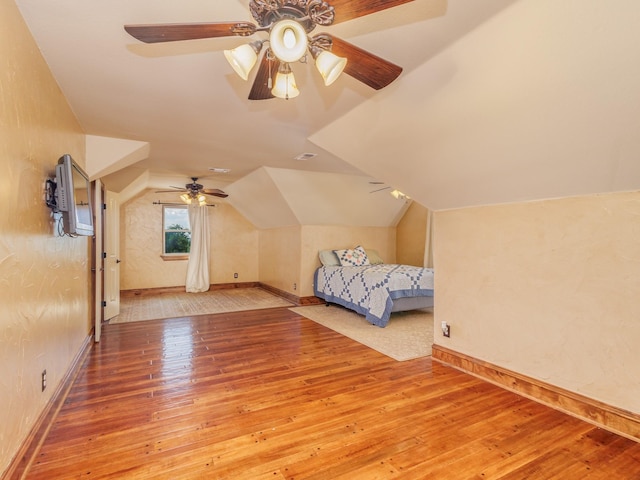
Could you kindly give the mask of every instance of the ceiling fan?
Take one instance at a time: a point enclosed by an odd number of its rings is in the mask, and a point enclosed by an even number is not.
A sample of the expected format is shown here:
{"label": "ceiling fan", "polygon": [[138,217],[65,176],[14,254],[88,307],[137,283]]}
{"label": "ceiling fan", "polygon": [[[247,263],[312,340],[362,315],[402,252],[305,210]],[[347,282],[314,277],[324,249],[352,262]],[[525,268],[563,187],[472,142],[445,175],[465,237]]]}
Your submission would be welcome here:
{"label": "ceiling fan", "polygon": [[184,192],[180,197],[184,202],[189,204],[195,201],[201,204],[207,203],[205,195],[216,196],[214,197],[225,198],[229,195],[219,189],[205,189],[202,184],[197,183],[198,177],[191,177],[193,183],[187,183],[184,188],[171,186],[172,190],[159,190],[155,193],[169,193]]}
{"label": "ceiling fan", "polygon": [[[380,186],[385,184],[386,183],[379,181],[370,181],[369,184],[379,186],[380,187],[373,190],[369,192],[371,194],[390,189],[393,187],[386,185],[387,186]],[[411,197],[396,189],[394,189],[389,192],[394,198],[404,200],[409,200]]]}
{"label": "ceiling fan", "polygon": [[249,100],[262,100],[277,97],[289,99],[299,94],[289,64],[298,61],[306,62],[308,51],[313,57],[327,87],[343,72],[376,90],[383,88],[400,76],[402,68],[352,44],[326,33],[320,33],[312,37],[307,36],[317,27],[333,25],[407,3],[415,0],[318,0],[249,0],[249,9],[257,24],[242,21],[228,22],[124,25],[124,29],[135,38],[146,43],[152,43],[232,36],[246,37],[265,31],[269,36],[268,40],[259,40],[224,52],[227,59],[238,74],[246,81],[264,45],[268,43],[259,65],[249,96]]}

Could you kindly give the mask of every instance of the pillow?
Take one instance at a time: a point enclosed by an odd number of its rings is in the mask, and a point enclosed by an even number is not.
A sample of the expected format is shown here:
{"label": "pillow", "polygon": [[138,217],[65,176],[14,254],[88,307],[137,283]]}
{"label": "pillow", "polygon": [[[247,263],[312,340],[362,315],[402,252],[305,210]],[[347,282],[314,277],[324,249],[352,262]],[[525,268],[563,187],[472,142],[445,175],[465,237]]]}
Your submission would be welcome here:
{"label": "pillow", "polygon": [[354,249],[338,250],[334,250],[342,266],[361,266],[370,265],[366,252],[361,246],[358,246]]}
{"label": "pillow", "polygon": [[384,263],[382,259],[379,255],[377,251],[372,249],[365,249],[368,259],[371,265],[375,265],[382,264]]}
{"label": "pillow", "polygon": [[336,255],[333,250],[319,250],[319,257],[320,261],[323,266],[341,266],[340,261]]}

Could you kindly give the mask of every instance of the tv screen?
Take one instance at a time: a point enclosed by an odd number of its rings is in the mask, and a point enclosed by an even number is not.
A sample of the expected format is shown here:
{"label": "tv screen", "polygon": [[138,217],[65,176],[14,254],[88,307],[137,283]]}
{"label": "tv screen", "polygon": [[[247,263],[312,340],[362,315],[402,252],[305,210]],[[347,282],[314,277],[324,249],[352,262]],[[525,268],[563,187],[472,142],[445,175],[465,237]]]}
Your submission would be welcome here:
{"label": "tv screen", "polygon": [[58,211],[62,212],[63,229],[65,234],[90,236],[94,235],[93,217],[91,205],[91,185],[88,176],[69,154],[65,154],[60,158],[56,167],[56,202]]}

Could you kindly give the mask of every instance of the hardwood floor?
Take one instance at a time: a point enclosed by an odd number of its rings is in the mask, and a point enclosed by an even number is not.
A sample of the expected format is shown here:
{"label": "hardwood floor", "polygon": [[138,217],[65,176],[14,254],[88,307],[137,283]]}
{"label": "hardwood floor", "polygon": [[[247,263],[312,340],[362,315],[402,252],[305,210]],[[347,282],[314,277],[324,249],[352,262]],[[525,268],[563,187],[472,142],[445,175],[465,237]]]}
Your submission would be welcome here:
{"label": "hardwood floor", "polygon": [[640,445],[426,358],[398,362],[283,308],[274,309],[104,326],[102,341],[92,348],[28,473],[26,479],[339,479],[640,479]]}

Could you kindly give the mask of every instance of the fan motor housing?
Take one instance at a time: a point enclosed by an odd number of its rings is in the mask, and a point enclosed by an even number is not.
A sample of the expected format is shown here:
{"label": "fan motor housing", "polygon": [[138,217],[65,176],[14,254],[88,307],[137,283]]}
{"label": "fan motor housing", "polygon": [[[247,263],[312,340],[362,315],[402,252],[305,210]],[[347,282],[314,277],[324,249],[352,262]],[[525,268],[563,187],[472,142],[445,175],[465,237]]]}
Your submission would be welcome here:
{"label": "fan motor housing", "polygon": [[287,0],[283,1],[273,0],[252,0],[250,3],[250,9],[253,16],[257,23],[262,27],[268,27],[281,20],[286,19],[293,19],[302,25],[307,33],[311,32],[317,24],[326,25],[333,23],[334,13],[334,9],[327,3],[321,0]]}

